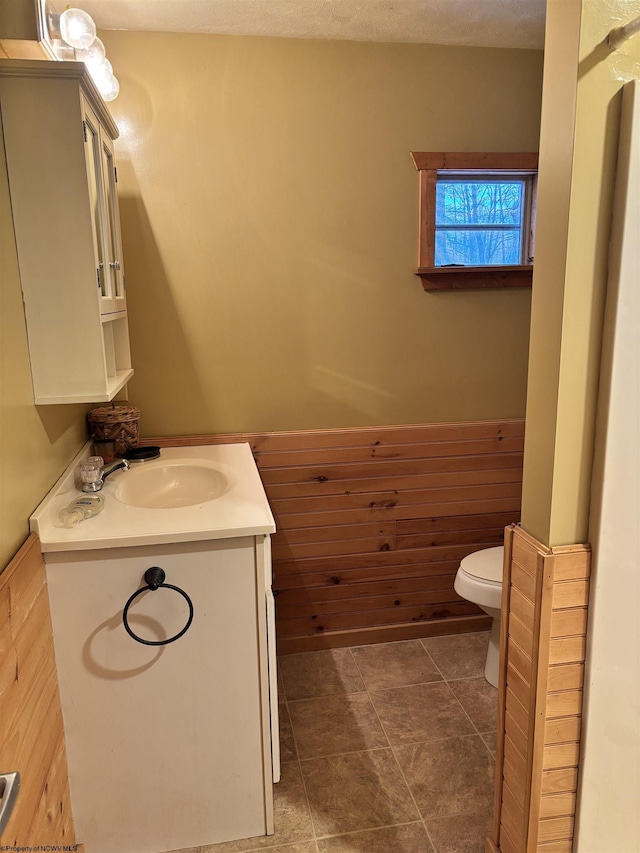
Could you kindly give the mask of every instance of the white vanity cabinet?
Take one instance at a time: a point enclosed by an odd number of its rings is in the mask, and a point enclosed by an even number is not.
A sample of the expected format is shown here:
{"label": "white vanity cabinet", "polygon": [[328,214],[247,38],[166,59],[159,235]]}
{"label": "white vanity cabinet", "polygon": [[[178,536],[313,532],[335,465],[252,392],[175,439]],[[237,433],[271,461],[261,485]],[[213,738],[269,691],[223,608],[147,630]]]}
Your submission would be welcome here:
{"label": "white vanity cabinet", "polygon": [[[194,543],[45,554],[57,667],[64,721],[71,797],[77,838],[84,843],[87,853],[157,853],[273,833],[272,777],[266,599],[269,536],[258,536]],[[193,601],[194,621],[183,636],[167,646],[147,646],[133,640],[124,630],[122,616],[126,600],[143,584],[144,571],[157,565],[166,572],[166,582],[183,589]],[[129,626],[144,639],[156,640],[174,636],[187,623],[188,604],[176,591],[161,588],[137,596],[128,613]]]}
{"label": "white vanity cabinet", "polygon": [[82,63],[68,62],[0,60],[0,105],[14,225],[26,319],[35,404],[102,402],[111,400],[132,376],[116,184],[117,177],[112,144],[119,131]]}
{"label": "white vanity cabinet", "polygon": [[[80,495],[75,484],[75,470],[91,450],[88,443],[29,520],[39,537],[45,559],[76,836],[88,853],[158,853],[273,833],[273,783],[279,780],[278,711],[270,537],[276,526],[248,443],[236,444],[162,448],[160,458],[108,476],[101,493],[106,501],[102,512],[70,529],[60,526],[59,511]],[[123,619],[126,603],[139,590],[126,614],[129,626],[140,639],[155,642],[173,638],[188,624],[189,604],[180,592],[168,588],[146,589],[145,572],[154,566],[163,569],[168,583],[187,593],[193,604],[193,619],[185,633],[166,645],[146,645],[128,635]],[[191,483],[194,490],[214,471],[221,484],[217,497],[206,500],[192,492],[192,503],[184,502],[189,474],[199,474]],[[172,504],[171,482],[185,486]],[[156,505],[152,498],[158,488],[166,499]],[[126,493],[127,479],[137,487]]]}

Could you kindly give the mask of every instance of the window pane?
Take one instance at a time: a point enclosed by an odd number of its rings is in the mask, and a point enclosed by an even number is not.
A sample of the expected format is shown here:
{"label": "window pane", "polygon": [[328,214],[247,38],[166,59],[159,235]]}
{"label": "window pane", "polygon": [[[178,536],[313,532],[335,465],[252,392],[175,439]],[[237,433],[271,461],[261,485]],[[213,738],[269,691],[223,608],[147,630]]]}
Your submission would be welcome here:
{"label": "window pane", "polygon": [[493,224],[520,225],[522,221],[522,213],[524,190],[524,181],[458,181],[438,179],[436,186],[436,225],[467,225],[474,224],[489,225]]}
{"label": "window pane", "polygon": [[436,267],[450,264],[477,265],[520,265],[521,234],[519,229],[509,230],[476,229],[472,230],[451,230],[441,229],[436,231],[435,258]]}

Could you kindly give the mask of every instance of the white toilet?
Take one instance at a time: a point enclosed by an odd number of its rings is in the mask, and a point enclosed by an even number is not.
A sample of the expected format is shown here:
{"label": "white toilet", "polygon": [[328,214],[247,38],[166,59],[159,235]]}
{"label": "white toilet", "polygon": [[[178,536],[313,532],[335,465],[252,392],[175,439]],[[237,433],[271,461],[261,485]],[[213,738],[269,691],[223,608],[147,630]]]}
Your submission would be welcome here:
{"label": "white toilet", "polygon": [[499,546],[475,552],[462,559],[454,583],[454,589],[461,597],[477,605],[493,618],[484,676],[492,686],[498,687],[501,609],[504,547]]}

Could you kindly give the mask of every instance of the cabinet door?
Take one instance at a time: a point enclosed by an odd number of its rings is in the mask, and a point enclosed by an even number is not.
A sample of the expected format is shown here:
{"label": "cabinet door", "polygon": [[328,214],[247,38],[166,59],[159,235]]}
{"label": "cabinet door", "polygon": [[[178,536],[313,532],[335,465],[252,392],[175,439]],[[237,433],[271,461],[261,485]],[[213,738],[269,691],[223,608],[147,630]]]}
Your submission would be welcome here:
{"label": "cabinet door", "polygon": [[105,133],[101,131],[101,155],[105,208],[106,212],[105,221],[107,233],[107,244],[109,252],[108,265],[111,281],[114,311],[123,311],[126,307],[124,271],[122,261],[121,238],[116,185],[117,177],[112,140]]}
{"label": "cabinet door", "polygon": [[96,282],[99,293],[100,310],[101,314],[110,313],[116,310],[111,272],[109,265],[110,251],[108,245],[107,213],[104,202],[105,195],[102,162],[102,146],[100,125],[94,113],[87,104],[83,102],[83,121],[86,163],[96,263]]}

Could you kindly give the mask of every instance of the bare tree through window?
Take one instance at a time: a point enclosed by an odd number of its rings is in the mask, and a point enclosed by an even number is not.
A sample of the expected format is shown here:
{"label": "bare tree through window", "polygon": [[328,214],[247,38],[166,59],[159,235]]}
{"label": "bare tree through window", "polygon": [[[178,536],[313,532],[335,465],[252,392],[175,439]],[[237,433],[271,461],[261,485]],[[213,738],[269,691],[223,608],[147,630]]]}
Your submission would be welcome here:
{"label": "bare tree through window", "polygon": [[525,191],[525,183],[521,180],[466,180],[451,178],[438,178],[436,190],[435,266],[458,265],[473,266],[496,265],[515,265],[523,263],[523,234]]}

